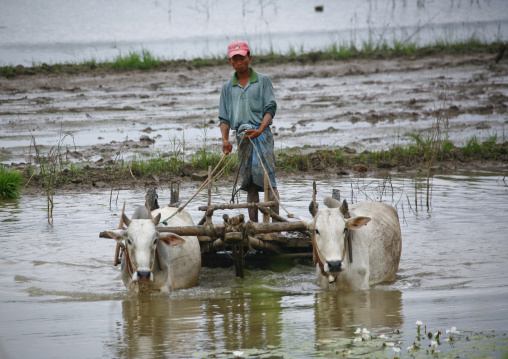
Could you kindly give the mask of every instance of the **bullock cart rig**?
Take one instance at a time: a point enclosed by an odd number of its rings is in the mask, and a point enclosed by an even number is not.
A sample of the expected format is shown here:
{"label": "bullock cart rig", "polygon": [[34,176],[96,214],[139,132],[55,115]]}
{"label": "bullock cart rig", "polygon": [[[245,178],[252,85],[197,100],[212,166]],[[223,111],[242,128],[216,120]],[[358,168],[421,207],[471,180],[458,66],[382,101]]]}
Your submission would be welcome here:
{"label": "bullock cart rig", "polygon": [[[245,263],[261,266],[269,262],[289,260],[299,258],[312,258],[312,238],[306,231],[306,225],[300,221],[290,222],[274,213],[270,208],[278,204],[274,201],[267,201],[263,202],[199,206],[199,210],[206,213],[197,226],[177,227],[158,227],[159,232],[169,232],[184,236],[197,236],[201,247],[203,265],[214,267],[235,265],[236,275],[243,278]],[[218,224],[212,223],[212,217],[215,211],[233,209],[248,209],[253,207],[263,213],[263,222],[256,222],[246,221],[244,213],[232,217],[227,214],[222,215],[223,222]]]}
{"label": "bullock cart rig", "polygon": [[[200,244],[202,260],[202,265],[209,267],[228,267],[234,265],[237,277],[244,278],[244,269],[246,265],[262,267],[281,264],[298,260],[311,260],[313,256],[313,238],[303,221],[289,221],[276,213],[272,210],[281,203],[274,201],[268,201],[268,195],[266,190],[264,202],[254,203],[244,203],[211,205],[211,179],[202,184],[208,183],[208,204],[197,208],[205,214],[197,225],[176,227],[168,225],[167,218],[160,222],[168,226],[158,226],[157,230],[161,233],[172,233],[182,236],[197,236]],[[246,219],[244,213],[231,216],[226,213],[222,214],[222,223],[213,223],[212,218],[217,211],[233,210],[237,212],[243,209],[254,209],[262,213],[262,222],[252,222]],[[178,203],[178,192],[171,189],[171,203]],[[154,205],[147,195],[146,204],[149,215]],[[120,251],[121,244],[118,244],[115,256],[115,265],[119,263],[118,256],[124,251]],[[194,197],[193,196],[174,213],[179,213]],[[100,232],[100,238],[106,238],[110,236],[105,232]],[[315,203],[315,196],[316,190],[314,185],[313,203]],[[121,219],[119,228],[123,228],[123,220]],[[265,177],[265,189],[269,180]],[[288,217],[293,219],[293,215],[288,212]],[[158,206],[156,200],[154,206]]]}

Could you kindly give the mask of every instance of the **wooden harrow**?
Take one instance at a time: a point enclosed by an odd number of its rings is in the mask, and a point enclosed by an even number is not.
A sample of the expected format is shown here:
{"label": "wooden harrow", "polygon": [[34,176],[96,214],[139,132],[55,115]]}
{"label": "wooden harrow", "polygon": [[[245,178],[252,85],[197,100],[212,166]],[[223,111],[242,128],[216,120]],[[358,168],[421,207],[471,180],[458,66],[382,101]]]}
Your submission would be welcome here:
{"label": "wooden harrow", "polygon": [[[227,258],[230,256],[235,266],[237,276],[244,278],[244,263],[246,252],[263,254],[271,256],[286,257],[312,257],[312,238],[305,233],[306,227],[302,221],[290,222],[276,215],[272,217],[280,222],[268,222],[270,217],[261,223],[246,221],[243,214],[231,217],[226,214],[223,215],[223,223],[215,224],[210,220],[215,210],[258,208],[262,213],[271,212],[269,206],[276,206],[276,201],[268,202],[233,204],[202,206],[198,209],[206,212],[204,223],[195,226],[177,227],[158,227],[159,232],[170,232],[184,236],[197,236],[200,243],[203,261],[209,264],[213,263],[228,262]],[[284,236],[280,233],[289,231],[297,231],[300,235]]]}
{"label": "wooden harrow", "polygon": [[[158,232],[169,232],[184,236],[197,236],[200,244],[202,256],[202,264],[208,266],[222,266],[233,263],[238,277],[244,277],[245,258],[249,255],[254,256],[262,260],[270,259],[299,258],[312,258],[312,238],[305,225],[302,221],[290,222],[277,214],[271,209],[279,204],[274,201],[268,201],[268,194],[265,190],[265,202],[253,203],[211,205],[211,181],[209,181],[208,196],[208,205],[199,207],[205,214],[198,225],[192,226],[170,227],[157,227]],[[222,215],[223,223],[215,224],[211,221],[215,211],[233,209],[249,209],[254,207],[263,214],[263,222],[258,222],[245,221],[245,216],[241,214],[231,217],[227,214]],[[108,237],[107,233],[102,232],[99,237]],[[265,189],[267,182],[268,178],[265,178]],[[284,234],[282,232],[293,232]]]}

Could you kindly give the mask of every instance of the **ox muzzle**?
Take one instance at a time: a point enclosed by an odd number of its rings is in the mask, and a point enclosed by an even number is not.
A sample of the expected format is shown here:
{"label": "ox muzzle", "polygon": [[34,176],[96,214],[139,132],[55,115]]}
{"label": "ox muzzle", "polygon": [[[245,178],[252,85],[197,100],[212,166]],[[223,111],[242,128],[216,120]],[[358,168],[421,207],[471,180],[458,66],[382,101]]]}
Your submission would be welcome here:
{"label": "ox muzzle", "polygon": [[328,268],[327,267],[327,271],[325,267],[325,271],[330,273],[331,274],[336,274],[342,271],[342,261],[338,260],[336,261],[329,261],[326,263]]}
{"label": "ox muzzle", "polygon": [[146,282],[153,281],[153,276],[151,271],[147,269],[141,269],[137,270],[133,279],[135,281],[142,282]]}

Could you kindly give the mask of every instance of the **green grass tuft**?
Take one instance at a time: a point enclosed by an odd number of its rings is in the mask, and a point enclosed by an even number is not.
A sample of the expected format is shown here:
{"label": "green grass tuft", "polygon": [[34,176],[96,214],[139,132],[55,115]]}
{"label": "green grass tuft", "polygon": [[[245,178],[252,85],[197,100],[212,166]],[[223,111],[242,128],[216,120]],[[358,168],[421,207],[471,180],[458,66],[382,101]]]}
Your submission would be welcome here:
{"label": "green grass tuft", "polygon": [[21,186],[23,181],[23,177],[22,173],[15,171],[10,170],[1,165],[0,166],[0,200],[9,199],[15,199],[20,197],[21,190]]}
{"label": "green grass tuft", "polygon": [[130,51],[128,55],[124,56],[120,53],[115,59],[111,66],[116,69],[126,70],[129,69],[147,69],[160,66],[160,59],[155,57],[147,50],[143,49],[141,52],[135,51]]}

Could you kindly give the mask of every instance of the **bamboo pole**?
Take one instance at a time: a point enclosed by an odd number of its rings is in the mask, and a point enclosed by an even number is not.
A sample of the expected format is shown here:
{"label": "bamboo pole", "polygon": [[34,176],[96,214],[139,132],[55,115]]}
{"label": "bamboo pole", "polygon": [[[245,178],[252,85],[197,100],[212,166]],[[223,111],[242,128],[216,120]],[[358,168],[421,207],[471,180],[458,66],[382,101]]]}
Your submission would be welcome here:
{"label": "bamboo pole", "polygon": [[[268,184],[268,175],[269,174],[265,173],[264,180],[264,201],[267,202],[269,201],[269,196],[268,189],[269,191]],[[270,215],[269,213],[263,212],[263,223],[269,223],[270,221]],[[257,210],[259,210],[259,208],[257,205]]]}
{"label": "bamboo pole", "polygon": [[267,202],[250,203],[230,204],[215,205],[207,206],[202,206],[198,207],[198,210],[202,211],[213,210],[236,209],[243,208],[253,208],[257,206],[269,207],[274,206],[278,203],[275,201],[269,201]]}
{"label": "bamboo pole", "polygon": [[[223,238],[226,232],[226,226],[223,224],[217,224],[215,225],[192,226],[170,227],[158,227],[157,230],[162,233],[166,233],[168,232],[183,236],[208,236],[212,238]],[[301,220],[296,222],[287,222],[265,223],[258,223],[248,222],[241,225],[240,230],[248,223],[256,234],[261,233],[267,233],[289,231],[307,230],[307,226]],[[100,238],[111,238],[106,231],[100,233]]]}
{"label": "bamboo pole", "polygon": [[[184,236],[201,235],[209,235],[212,229],[219,237],[223,237],[227,227],[223,224],[217,224],[212,226],[207,225],[201,226],[171,227],[161,227],[156,229],[160,232],[169,232]],[[301,221],[296,222],[287,222],[265,223],[246,222],[252,226],[255,233],[267,233],[287,231],[307,230],[306,224]],[[246,225],[247,224],[243,224],[242,227]]]}
{"label": "bamboo pole", "polygon": [[208,201],[207,203],[209,207],[211,204],[211,198],[212,180],[212,168],[210,165],[208,168]]}

